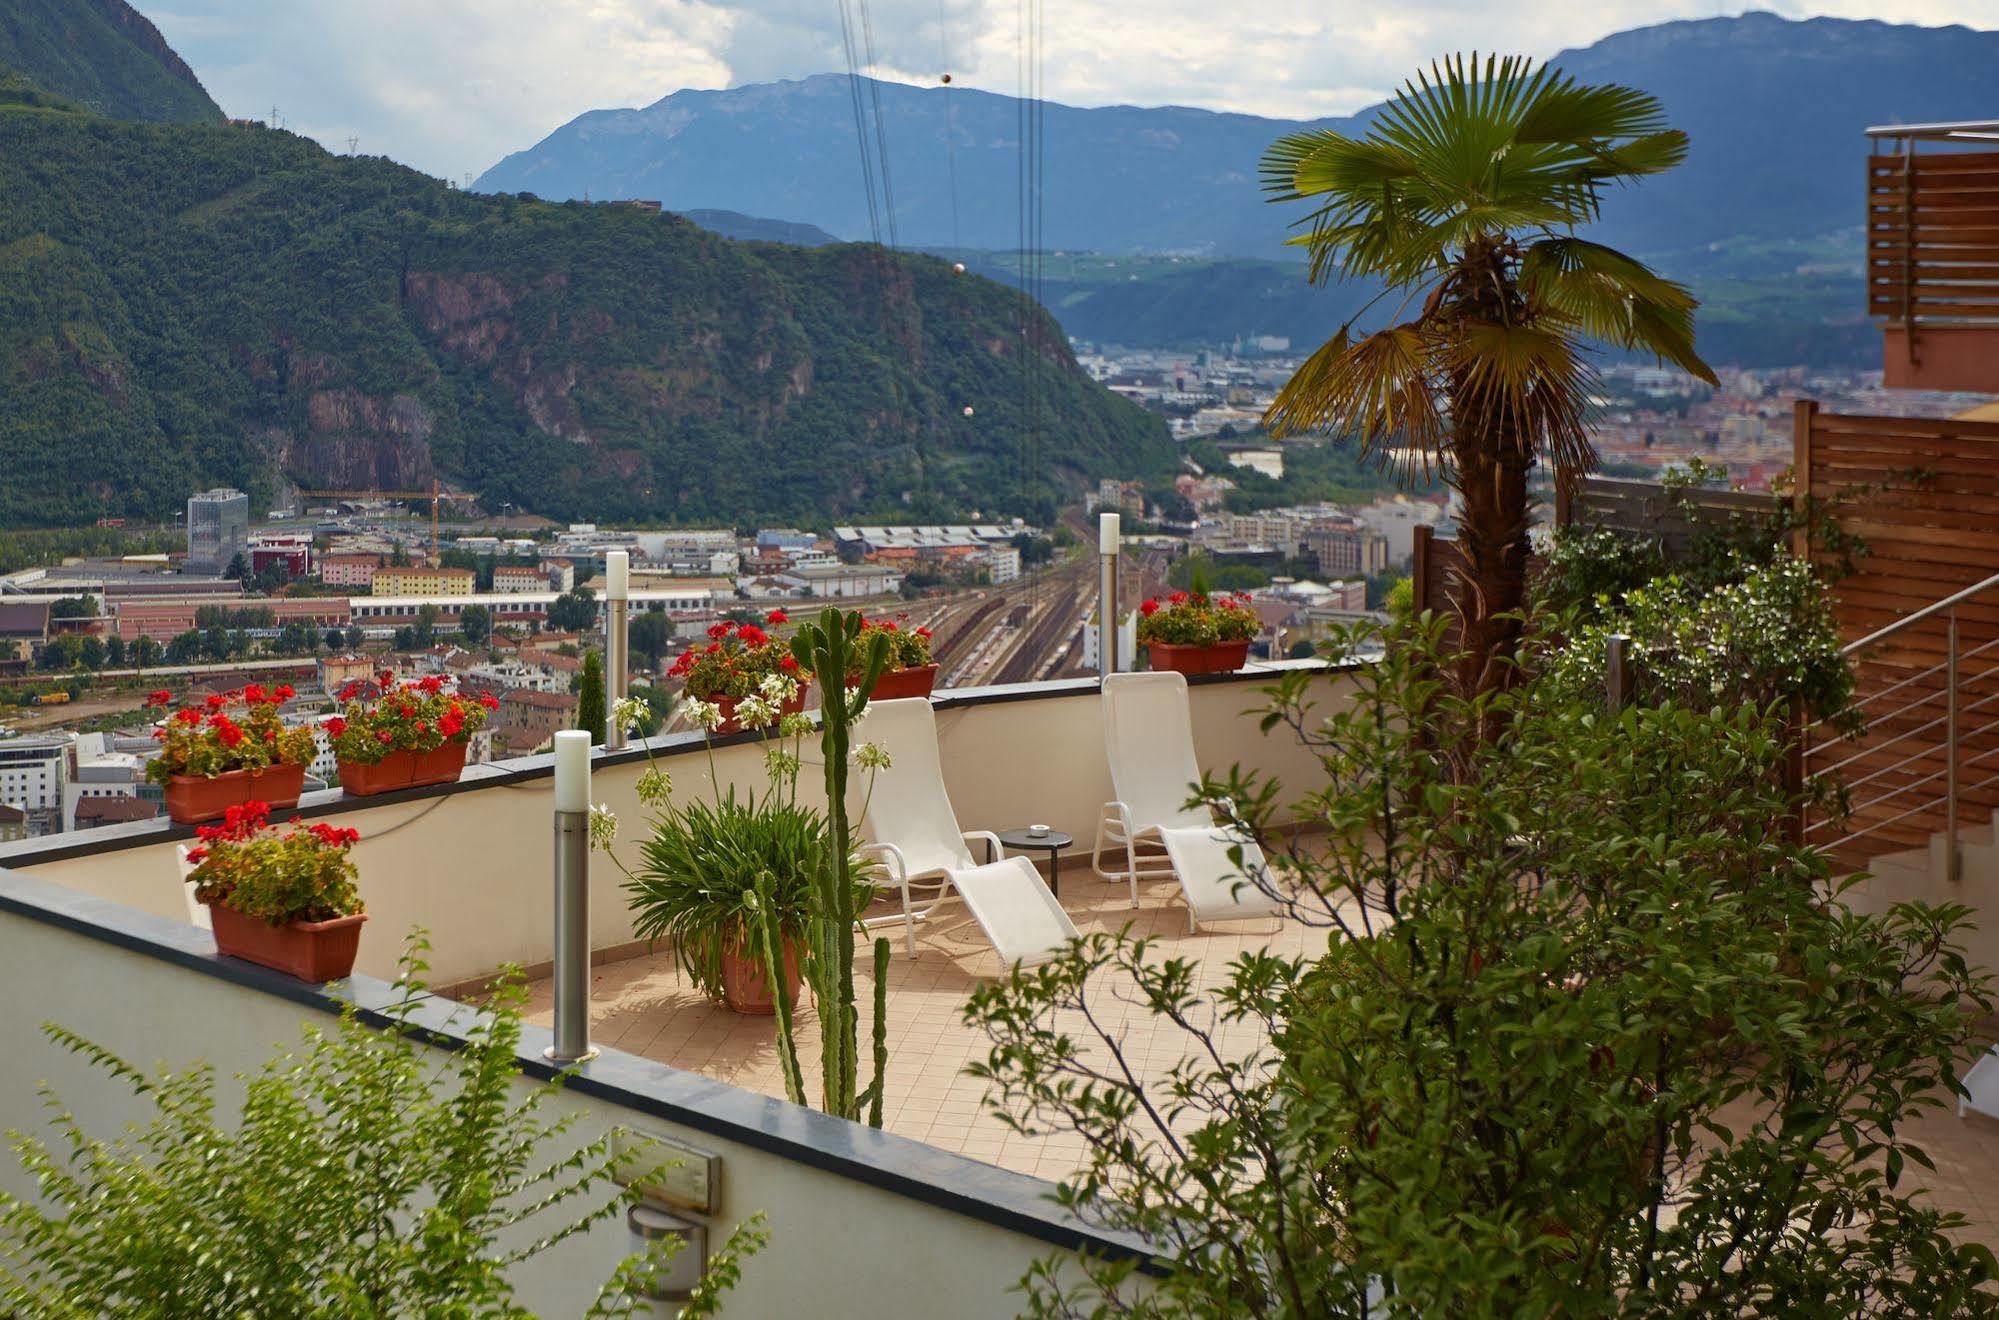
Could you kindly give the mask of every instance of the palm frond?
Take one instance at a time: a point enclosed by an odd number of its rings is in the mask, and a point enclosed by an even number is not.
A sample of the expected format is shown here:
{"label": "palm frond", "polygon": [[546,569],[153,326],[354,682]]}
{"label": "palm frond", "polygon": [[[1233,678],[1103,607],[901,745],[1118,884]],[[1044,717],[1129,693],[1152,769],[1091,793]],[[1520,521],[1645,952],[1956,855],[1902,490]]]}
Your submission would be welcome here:
{"label": "palm frond", "polygon": [[1595,455],[1586,435],[1587,400],[1597,378],[1573,342],[1556,328],[1469,321],[1458,326],[1450,341],[1453,369],[1460,382],[1453,399],[1453,425],[1494,439],[1524,456],[1545,455],[1559,471],[1583,471],[1594,465]]}
{"label": "palm frond", "polygon": [[1399,468],[1425,464],[1440,449],[1444,428],[1434,369],[1437,346],[1428,326],[1418,320],[1388,327],[1353,342],[1346,327],[1302,364],[1268,409],[1263,422],[1273,436],[1322,431],[1355,436],[1366,451],[1388,466]]}
{"label": "palm frond", "polygon": [[1519,282],[1527,295],[1584,336],[1627,349],[1638,349],[1675,364],[1711,384],[1715,378],[1694,350],[1694,313],[1697,302],[1683,286],[1663,277],[1632,257],[1600,244],[1568,236],[1542,240],[1530,246],[1522,256]]}

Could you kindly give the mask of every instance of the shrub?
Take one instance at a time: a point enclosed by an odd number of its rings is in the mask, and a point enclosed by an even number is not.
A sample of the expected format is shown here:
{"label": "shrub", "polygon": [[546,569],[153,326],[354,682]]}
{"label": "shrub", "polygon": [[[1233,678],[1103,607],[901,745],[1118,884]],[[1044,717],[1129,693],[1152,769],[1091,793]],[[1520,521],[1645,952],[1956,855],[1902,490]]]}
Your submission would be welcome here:
{"label": "shrub", "polygon": [[[45,1086],[57,1140],[19,1137],[14,1147],[40,1194],[30,1201],[0,1193],[0,1308],[46,1320],[93,1320],[97,1317],[286,1317],[290,1320],[448,1316],[533,1318],[513,1303],[509,1268],[622,1213],[637,1195],[614,1181],[642,1169],[643,1152],[618,1152],[609,1135],[578,1142],[571,1134],[577,1114],[552,1112],[562,1077],[516,1094],[524,986],[515,973],[502,979],[456,1052],[419,1045],[415,1017],[426,1001],[419,944],[405,960],[398,997],[376,1027],[349,1005],[334,1030],[307,1029],[302,1042],[243,1079],[239,1120],[223,1123],[239,1099],[221,1094],[213,1067],[147,1073],[72,1032],[45,1027],[55,1043],[86,1058],[151,1109],[141,1125],[93,1138]],[[708,1260],[707,1276],[680,1316],[709,1317],[765,1236],[759,1214],[746,1219]],[[650,1314],[643,1292],[672,1254],[671,1240],[620,1263],[588,1315]]]}
{"label": "shrub", "polygon": [[[1120,934],[1094,934],[1056,961],[978,990],[967,1013],[988,1031],[995,1108],[1018,1130],[1079,1135],[1085,1163],[1057,1198],[1085,1218],[1143,1235],[1159,1247],[1164,1273],[1143,1279],[1129,1262],[1044,1263],[1025,1281],[1034,1316],[1992,1315],[1993,1253],[1901,1181],[1908,1164],[1930,1165],[1908,1121],[1949,1101],[1992,999],[1957,947],[1968,910],[1903,903],[1876,917],[1849,908],[1824,856],[1791,840],[1794,801],[1775,772],[1789,750],[1785,722],[1751,703],[1633,705],[1614,713],[1531,671],[1512,690],[1462,696],[1438,684],[1435,621],[1404,634],[1324,716],[1311,673],[1288,674],[1274,686],[1265,724],[1306,739],[1325,773],[1294,814],[1323,828],[1307,847],[1284,844],[1275,785],[1242,771],[1189,789],[1260,840],[1291,918],[1331,929],[1320,957],[1238,956],[1217,990],[1201,991],[1194,966]],[[1122,993],[1183,1032],[1187,1058],[1155,1087],[1124,1073],[1092,1003]]]}
{"label": "shrub", "polygon": [[[931,630],[926,627],[910,628],[905,626],[907,615],[899,615],[894,619],[867,619],[862,622],[859,636],[865,640],[879,634],[887,639],[887,670],[924,667],[932,664]],[[859,678],[861,667],[858,659],[849,669],[847,679],[850,683]]]}

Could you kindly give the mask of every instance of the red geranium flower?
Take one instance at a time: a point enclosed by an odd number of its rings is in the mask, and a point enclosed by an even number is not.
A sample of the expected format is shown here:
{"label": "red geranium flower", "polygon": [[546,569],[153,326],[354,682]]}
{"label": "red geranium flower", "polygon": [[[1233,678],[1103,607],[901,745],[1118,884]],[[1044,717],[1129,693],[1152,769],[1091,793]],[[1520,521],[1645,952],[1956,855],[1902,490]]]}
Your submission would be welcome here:
{"label": "red geranium flower", "polygon": [[206,704],[208,708],[212,710],[219,709],[225,705],[226,701],[225,697],[219,694],[210,694],[206,699]]}
{"label": "red geranium flower", "polygon": [[479,701],[489,711],[497,709],[500,703],[496,697],[489,692],[480,694]]}
{"label": "red geranium flower", "polygon": [[266,700],[266,693],[264,688],[257,684],[249,684],[244,687],[241,694],[246,703],[253,704],[260,704]]}
{"label": "red geranium flower", "polygon": [[346,731],[348,726],[343,717],[335,716],[325,721],[323,726],[329,735],[334,738],[340,738]]}
{"label": "red geranium flower", "polygon": [[185,858],[190,865],[198,865],[208,857],[208,850],[203,847],[197,847],[188,851]]}
{"label": "red geranium flower", "polygon": [[727,636],[734,630],[735,625],[727,620],[721,620],[710,626],[707,631],[707,635],[714,639],[718,640]]}
{"label": "red geranium flower", "polygon": [[172,694],[166,690],[159,690],[149,694],[146,701],[147,707],[161,707],[170,704],[172,700]]}
{"label": "red geranium flower", "polygon": [[773,609],[766,615],[766,623],[772,625],[779,625],[788,623],[788,615],[781,609]]}
{"label": "red geranium flower", "polygon": [[175,717],[181,724],[194,725],[201,722],[202,716],[198,709],[192,708],[187,708],[180,711]]}
{"label": "red geranium flower", "polygon": [[1146,617],[1150,617],[1158,611],[1160,603],[1156,600],[1147,600],[1140,607],[1141,614]]}
{"label": "red geranium flower", "polygon": [[779,658],[779,667],[786,672],[796,672],[800,667],[799,663],[795,656],[788,653]]}
{"label": "red geranium flower", "polygon": [[271,693],[273,701],[282,702],[291,700],[296,695],[294,687],[288,685],[280,685]]}
{"label": "red geranium flower", "polygon": [[376,736],[378,741],[385,745],[393,743],[394,739],[394,734],[390,731],[385,729],[377,732]]}
{"label": "red geranium flower", "polygon": [[435,694],[440,691],[443,685],[443,679],[436,675],[426,676],[416,685],[424,694]]}
{"label": "red geranium flower", "polygon": [[754,647],[764,645],[769,639],[767,634],[761,629],[754,625],[742,625],[738,630],[737,635],[740,641],[746,646]]}

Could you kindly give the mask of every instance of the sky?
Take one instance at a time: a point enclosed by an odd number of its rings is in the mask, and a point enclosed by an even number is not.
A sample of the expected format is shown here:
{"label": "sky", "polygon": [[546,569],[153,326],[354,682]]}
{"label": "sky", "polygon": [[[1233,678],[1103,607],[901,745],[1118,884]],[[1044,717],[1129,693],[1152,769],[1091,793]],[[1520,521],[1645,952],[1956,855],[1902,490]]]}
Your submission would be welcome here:
{"label": "sky", "polygon": [[[136,0],[230,116],[278,121],[336,151],[383,155],[460,183],[587,110],[647,105],[681,88],[719,88],[847,69],[841,41],[841,7],[861,26],[860,0],[194,0]],[[1326,0],[1266,0],[1240,7],[1198,0],[1038,0],[1044,96],[1071,104],[1182,104],[1292,118],[1345,114],[1378,100],[1414,69],[1439,54],[1476,48],[1545,57],[1648,23],[1769,9],[1789,17],[1828,16],[1999,29],[1999,0],[1777,0],[1756,5],[1710,0],[1401,0],[1351,8]],[[950,72],[955,85],[1018,93],[1020,0],[865,0],[877,75],[925,85]]]}

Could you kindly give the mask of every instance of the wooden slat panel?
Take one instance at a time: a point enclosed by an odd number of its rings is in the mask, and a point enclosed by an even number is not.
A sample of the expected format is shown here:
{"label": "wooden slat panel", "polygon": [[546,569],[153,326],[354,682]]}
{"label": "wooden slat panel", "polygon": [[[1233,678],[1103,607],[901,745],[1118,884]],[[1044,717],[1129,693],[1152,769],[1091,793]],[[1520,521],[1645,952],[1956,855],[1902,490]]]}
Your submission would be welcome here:
{"label": "wooden slat panel", "polygon": [[[1828,505],[1841,528],[1864,539],[1869,550],[1834,588],[1839,630],[1850,640],[1872,633],[1999,570],[1999,423],[1813,414],[1798,447],[1808,490]],[[1809,838],[1823,843],[1872,825],[1864,837],[1833,850],[1841,866],[1858,867],[1884,852],[1923,847],[1943,823],[1943,808],[1921,805],[1942,793],[1944,760],[1935,730],[1922,727],[1943,713],[1941,669],[1947,650],[1946,623],[1940,617],[1905,629],[1860,658],[1856,675],[1862,697],[1910,680],[1864,709],[1872,724],[1863,738],[1814,747],[1807,762],[1813,773],[1852,758],[1838,773],[1863,808],[1843,826],[1813,821]],[[1999,705],[1999,591],[1958,608],[1960,651],[1987,648],[1967,661],[1961,697],[1968,733],[1960,747],[1961,824],[1983,818],[1999,805],[1999,784],[1973,787],[1999,769]]]}

